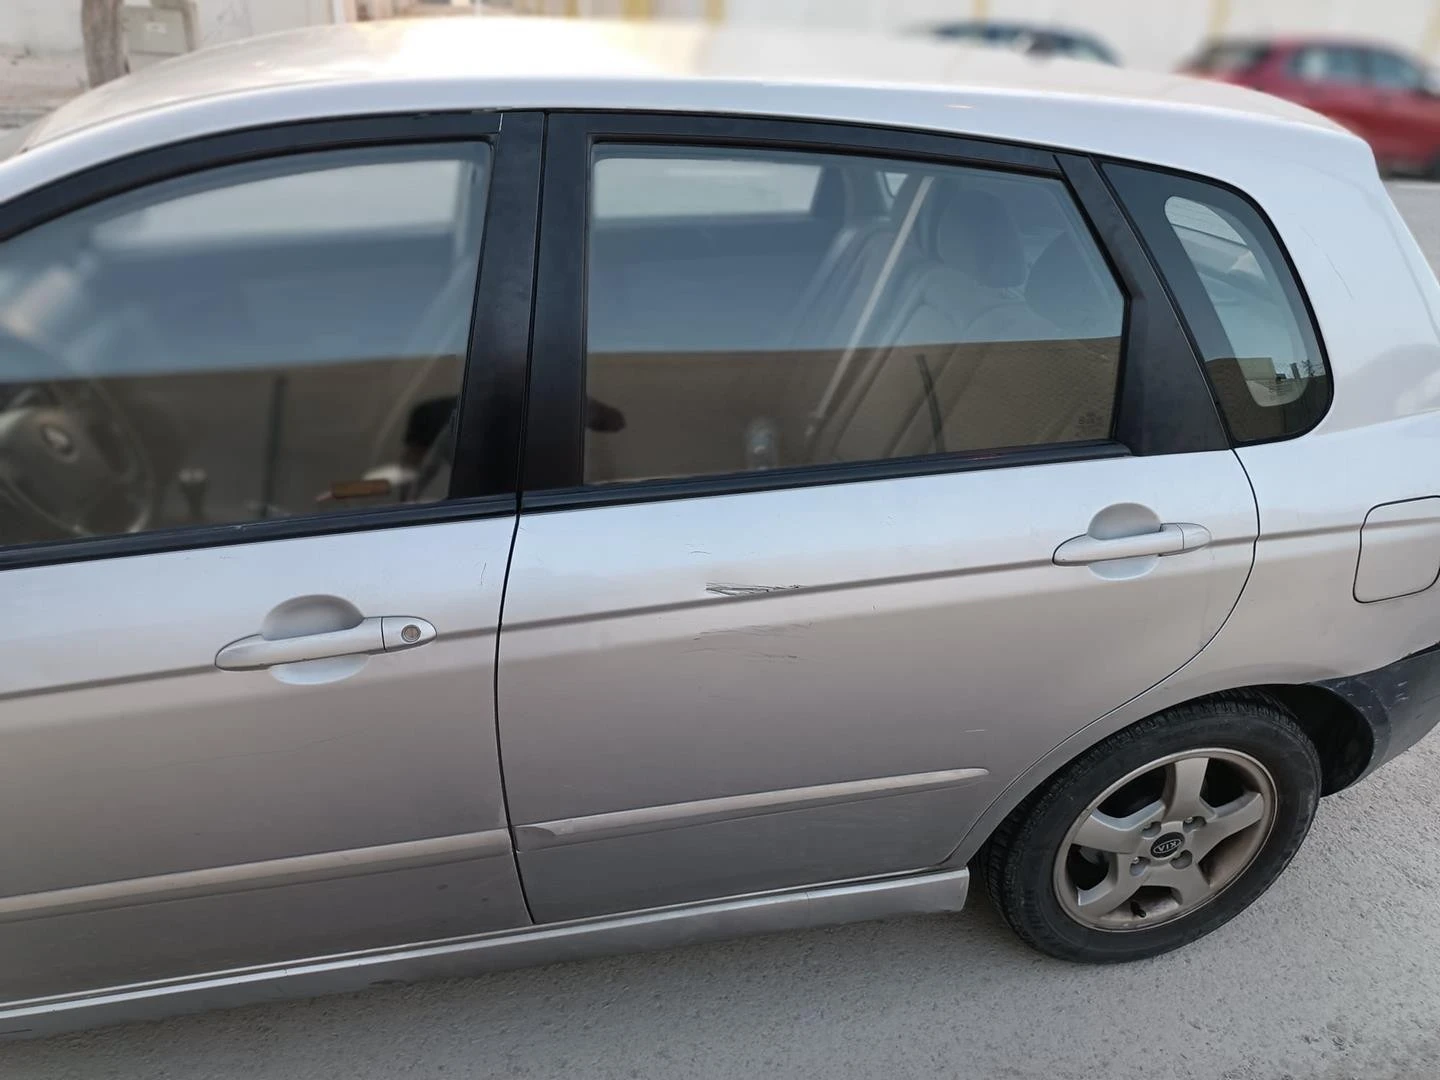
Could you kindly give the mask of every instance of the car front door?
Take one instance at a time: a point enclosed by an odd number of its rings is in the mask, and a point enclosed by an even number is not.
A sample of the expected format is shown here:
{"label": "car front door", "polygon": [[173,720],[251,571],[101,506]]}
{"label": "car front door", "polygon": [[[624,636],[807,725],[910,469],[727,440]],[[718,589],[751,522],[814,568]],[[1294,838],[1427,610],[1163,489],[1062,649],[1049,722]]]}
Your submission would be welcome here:
{"label": "car front door", "polygon": [[941,866],[982,809],[1033,761],[1074,732],[1164,678],[1202,650],[1237,601],[1251,563],[1257,513],[1243,472],[1226,444],[1198,363],[1147,260],[1088,160],[958,139],[765,121],[555,116],[550,118],[524,493],[507,592],[498,681],[500,739],[520,871],[535,919],[551,921]]}
{"label": "car front door", "polygon": [[15,1000],[510,927],[528,921],[513,864],[494,739],[493,662],[502,586],[514,527],[519,405],[505,371],[523,371],[538,182],[540,119],[469,115],[330,122],[228,136],[150,153],[0,207],[0,286],[0,649],[0,815],[9,823],[0,842],[0,1000]]}

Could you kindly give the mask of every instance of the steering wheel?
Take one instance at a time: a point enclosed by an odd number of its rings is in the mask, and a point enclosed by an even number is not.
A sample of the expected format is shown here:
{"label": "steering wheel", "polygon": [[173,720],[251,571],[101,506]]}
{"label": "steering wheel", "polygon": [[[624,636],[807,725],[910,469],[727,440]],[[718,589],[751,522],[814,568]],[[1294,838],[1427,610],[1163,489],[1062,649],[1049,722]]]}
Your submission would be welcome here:
{"label": "steering wheel", "polygon": [[[119,405],[97,380],[26,382],[0,402],[0,500],[10,505],[0,532],[18,532],[17,541],[56,539],[139,532],[150,526],[159,492],[154,469],[147,451]],[[35,346],[12,334],[0,332],[0,369],[64,372],[65,366]]]}

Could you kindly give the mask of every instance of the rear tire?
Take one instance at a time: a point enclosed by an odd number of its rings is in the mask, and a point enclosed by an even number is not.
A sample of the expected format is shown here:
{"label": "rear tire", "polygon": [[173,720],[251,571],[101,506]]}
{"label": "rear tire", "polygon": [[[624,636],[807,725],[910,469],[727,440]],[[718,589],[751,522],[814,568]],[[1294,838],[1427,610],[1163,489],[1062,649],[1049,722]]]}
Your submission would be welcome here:
{"label": "rear tire", "polygon": [[980,869],[995,907],[1024,942],[1051,956],[1077,962],[1116,963],[1152,957],[1186,945],[1227,923],[1265,892],[1297,852],[1309,830],[1320,795],[1321,767],[1315,747],[1286,712],[1265,699],[1225,698],[1175,708],[1115,734],[1074,761],[1011,814],[991,838],[980,857]]}

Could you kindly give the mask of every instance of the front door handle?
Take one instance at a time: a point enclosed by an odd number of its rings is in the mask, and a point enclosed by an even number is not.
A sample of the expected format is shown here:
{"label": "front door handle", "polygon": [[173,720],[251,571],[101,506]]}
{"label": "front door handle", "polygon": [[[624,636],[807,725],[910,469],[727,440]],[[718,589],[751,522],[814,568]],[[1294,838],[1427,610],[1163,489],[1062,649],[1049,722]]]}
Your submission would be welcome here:
{"label": "front door handle", "polygon": [[1111,538],[1099,538],[1086,534],[1072,538],[1059,545],[1054,554],[1053,560],[1056,565],[1075,566],[1145,557],[1167,556],[1195,550],[1207,546],[1212,540],[1210,532],[1202,526],[1188,523],[1169,523],[1160,526],[1156,531]]}
{"label": "front door handle", "polygon": [[215,658],[216,668],[231,671],[252,670],[313,660],[355,655],[400,651],[417,647],[434,640],[438,631],[427,620],[411,617],[390,616],[365,618],[358,625],[342,630],[278,639],[255,635],[240,639],[220,649]]}

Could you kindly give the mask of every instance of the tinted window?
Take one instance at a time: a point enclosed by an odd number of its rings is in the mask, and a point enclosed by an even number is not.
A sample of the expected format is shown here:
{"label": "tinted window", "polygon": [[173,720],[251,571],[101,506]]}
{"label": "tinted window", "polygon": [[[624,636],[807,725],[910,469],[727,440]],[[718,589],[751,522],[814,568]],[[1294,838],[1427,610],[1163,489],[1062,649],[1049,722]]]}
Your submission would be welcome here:
{"label": "tinted window", "polygon": [[1353,47],[1305,47],[1297,52],[1291,62],[1292,73],[1304,81],[1361,84],[1369,81],[1364,51]]}
{"label": "tinted window", "polygon": [[288,243],[300,239],[319,242],[342,241],[349,237],[367,237],[380,242],[388,232],[398,238],[423,234],[442,234],[452,228],[462,184],[468,182],[467,165],[457,160],[419,160],[348,165],[338,177],[335,168],[279,173],[218,187],[201,186],[111,217],[94,228],[93,241],[110,252],[173,248],[192,251],[205,246],[241,242],[253,245],[268,242]]}
{"label": "tinted window", "polygon": [[[877,159],[771,151],[717,151],[707,164],[742,175],[817,175],[817,198],[807,212],[774,221],[714,210],[709,187],[696,186],[685,204],[659,173],[670,211],[663,220],[605,215],[619,183],[631,184],[664,150],[626,147],[601,150],[595,160],[588,267],[586,479],[596,483],[1102,440],[1110,435],[1124,308],[1122,296],[1062,183],[1053,179]],[[643,186],[622,195],[639,206],[649,202]]]}
{"label": "tinted window", "polygon": [[948,24],[934,28],[934,34],[941,37],[962,41],[971,41],[984,40],[986,36],[986,29],[983,25],[971,24]]}
{"label": "tinted window", "polygon": [[1376,85],[1389,90],[1413,92],[1421,89],[1425,81],[1422,69],[1407,59],[1394,53],[1379,51],[1370,53],[1370,67],[1372,80]]}
{"label": "tinted window", "polygon": [[13,543],[208,523],[242,522],[446,496],[452,413],[461,384],[478,264],[488,150],[481,146],[437,149],[413,147],[301,154],[212,170],[130,192],[48,222],[0,245],[0,461],[0,538]]}
{"label": "tinted window", "polygon": [[1171,284],[1198,345],[1232,434],[1240,442],[1263,441],[1300,433],[1314,426],[1329,405],[1329,381],[1317,335],[1294,277],[1269,226],[1249,202],[1229,190],[1195,180],[1137,168],[1109,166],[1109,174],[1140,227]]}
{"label": "tinted window", "polygon": [[1057,53],[1068,57],[1112,64],[1116,62],[1112,54],[1104,47],[1089,39],[1069,37],[1057,38]]}
{"label": "tinted window", "polygon": [[1013,44],[1026,35],[1022,28],[1003,24],[981,23],[945,24],[934,31],[940,36],[968,42],[981,42],[994,45],[1008,45]]}
{"label": "tinted window", "polygon": [[1190,65],[1193,70],[1215,74],[1242,73],[1258,67],[1268,59],[1271,51],[1268,45],[1246,42],[1223,42],[1211,46],[1202,51]]}
{"label": "tinted window", "polygon": [[597,163],[593,211],[596,219],[663,217],[703,217],[793,214],[805,214],[812,206],[820,174],[820,166],[809,162],[739,159],[722,155],[656,153],[653,157],[606,158]]}

